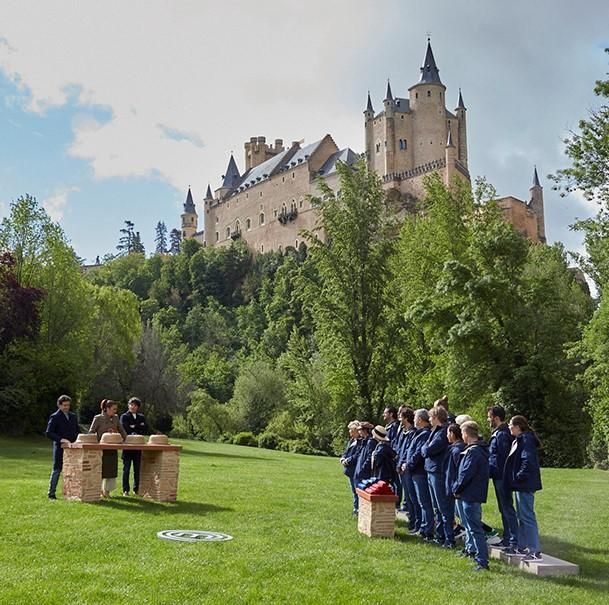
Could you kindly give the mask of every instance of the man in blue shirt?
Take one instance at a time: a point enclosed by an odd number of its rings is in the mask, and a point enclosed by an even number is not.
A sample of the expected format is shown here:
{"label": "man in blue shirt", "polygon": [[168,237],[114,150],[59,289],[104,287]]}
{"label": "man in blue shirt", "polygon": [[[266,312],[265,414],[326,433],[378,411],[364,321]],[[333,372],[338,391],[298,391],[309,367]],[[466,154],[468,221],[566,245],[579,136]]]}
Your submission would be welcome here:
{"label": "man in blue shirt", "polygon": [[78,422],[76,414],[70,411],[71,403],[71,398],[67,395],[61,395],[57,401],[58,410],[52,414],[49,418],[45,433],[47,437],[53,441],[53,466],[49,484],[48,495],[48,499],[56,500],[56,490],[63,465],[63,453],[62,444],[74,442],[78,436],[79,430]]}

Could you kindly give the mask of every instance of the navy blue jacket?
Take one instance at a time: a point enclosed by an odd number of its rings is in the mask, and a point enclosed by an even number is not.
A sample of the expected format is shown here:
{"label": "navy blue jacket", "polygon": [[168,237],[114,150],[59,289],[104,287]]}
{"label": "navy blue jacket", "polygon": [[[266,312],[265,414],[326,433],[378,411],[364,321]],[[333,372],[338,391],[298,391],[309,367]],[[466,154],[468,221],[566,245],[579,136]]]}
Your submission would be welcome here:
{"label": "navy blue jacket", "polygon": [[396,477],[396,471],[395,467],[396,463],[396,453],[388,442],[379,442],[372,454],[372,474],[382,480],[391,483],[395,481]]}
{"label": "navy blue jacket", "polygon": [[401,426],[399,421],[396,420],[386,425],[387,435],[393,448],[395,448],[397,444],[396,443],[396,439],[398,435],[398,432]]}
{"label": "navy blue jacket", "polygon": [[430,428],[426,427],[425,428],[417,429],[408,449],[406,460],[408,471],[411,475],[421,475],[425,474],[425,460],[422,455],[421,450],[423,446],[426,442],[430,434]]}
{"label": "navy blue jacket", "polygon": [[502,479],[506,460],[510,451],[513,439],[507,424],[503,423],[494,430],[489,441],[489,455],[490,477],[493,479]]}
{"label": "navy blue jacket", "polygon": [[54,463],[58,463],[60,466],[63,459],[63,451],[61,445],[61,439],[68,439],[71,443],[75,441],[79,433],[79,429],[77,417],[76,413],[69,411],[67,420],[63,411],[59,410],[50,415],[45,433],[46,436],[53,441],[53,455]]}
{"label": "navy blue jacket", "polygon": [[426,443],[422,447],[421,451],[422,455],[425,459],[424,467],[426,472],[431,473],[440,473],[443,471],[445,458],[448,451],[447,426],[443,425],[433,428]]}
{"label": "navy blue jacket", "polygon": [[369,437],[361,440],[362,442],[358,455],[355,468],[354,477],[354,481],[357,483],[372,476],[372,467],[371,462],[372,454],[376,446],[376,441],[371,437]]}
{"label": "navy blue jacket", "polygon": [[460,461],[457,478],[452,485],[453,494],[457,497],[466,502],[477,502],[482,503],[487,502],[489,476],[488,447],[485,442],[480,441],[475,444],[469,445],[460,455]]}
{"label": "navy blue jacket", "polygon": [[516,491],[531,492],[538,491],[542,489],[538,450],[540,443],[534,432],[527,431],[515,438],[505,464],[504,473],[504,485],[506,489]]}
{"label": "navy blue jacket", "polygon": [[146,435],[150,433],[150,431],[144,415],[138,412],[135,419],[131,413],[127,411],[120,416],[120,421],[127,435],[137,434],[138,435]]}
{"label": "navy blue jacket", "polygon": [[458,470],[460,462],[460,456],[467,445],[462,441],[458,441],[453,444],[449,445],[448,453],[445,459],[444,474],[445,472],[445,484],[446,496],[453,498],[452,484],[456,481],[458,474]]}
{"label": "navy blue jacket", "polygon": [[407,463],[407,456],[408,450],[417,432],[416,428],[414,426],[406,430],[402,429],[402,438],[399,444],[399,448],[397,452],[398,458],[398,467],[402,465]]}
{"label": "navy blue jacket", "polygon": [[350,439],[342,456],[345,462],[344,469],[344,474],[349,477],[353,477],[355,472],[357,459],[362,445],[362,439]]}

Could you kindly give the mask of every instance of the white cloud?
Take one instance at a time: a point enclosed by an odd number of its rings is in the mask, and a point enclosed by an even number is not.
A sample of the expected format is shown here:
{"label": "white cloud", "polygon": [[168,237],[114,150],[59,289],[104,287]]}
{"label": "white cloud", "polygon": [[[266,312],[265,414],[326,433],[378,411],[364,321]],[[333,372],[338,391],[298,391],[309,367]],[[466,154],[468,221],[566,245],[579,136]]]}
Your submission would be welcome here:
{"label": "white cloud", "polygon": [[52,220],[59,223],[63,218],[68,202],[68,197],[70,193],[79,191],[78,187],[62,187],[55,190],[51,196],[45,199],[42,203],[43,208],[46,210]]}

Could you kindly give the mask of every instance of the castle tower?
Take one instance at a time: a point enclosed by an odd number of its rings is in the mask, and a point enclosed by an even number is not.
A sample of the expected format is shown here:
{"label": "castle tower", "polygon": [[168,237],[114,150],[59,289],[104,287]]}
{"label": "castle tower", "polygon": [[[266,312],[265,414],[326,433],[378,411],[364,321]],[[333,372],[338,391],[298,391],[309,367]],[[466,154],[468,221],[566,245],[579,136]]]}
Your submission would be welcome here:
{"label": "castle tower", "polygon": [[394,100],[389,80],[388,80],[385,98],[383,102],[385,114],[384,125],[384,174],[392,174],[395,170],[395,153],[396,149],[395,120],[395,109]]}
{"label": "castle tower", "polygon": [[185,203],[183,207],[184,211],[181,216],[182,226],[182,239],[192,238],[197,231],[198,223],[198,217],[192,196],[190,187],[189,187]]}
{"label": "castle tower", "polygon": [[533,183],[530,189],[530,194],[531,198],[528,205],[535,212],[537,219],[537,233],[539,241],[546,244],[544,212],[543,187],[541,187],[537,171],[535,166],[534,170]]}
{"label": "castle tower", "polygon": [[241,177],[232,153],[231,154],[226,172],[222,177],[223,180],[222,185],[215,193],[217,198],[222,199],[226,197],[235,187],[239,181]]}
{"label": "castle tower", "polygon": [[460,88],[459,91],[459,96],[458,105],[455,111],[458,121],[458,159],[466,168],[468,167],[467,146],[466,119],[466,108],[464,105]]}
{"label": "castle tower", "polygon": [[448,134],[445,149],[446,170],[444,175],[445,183],[448,187],[450,185],[454,174],[456,173],[456,163],[458,156],[458,151],[453,142],[452,133],[451,129],[448,129]]}
{"label": "castle tower", "polygon": [[266,139],[263,135],[256,137],[251,137],[249,142],[244,142],[245,156],[245,171],[262,163],[276,155],[284,150],[283,141],[282,139],[275,139],[274,145],[266,145]]}
{"label": "castle tower", "polygon": [[429,39],[428,42],[419,82],[409,88],[409,94],[410,108],[416,113],[413,121],[414,165],[418,166],[443,158],[448,129],[446,117],[445,96],[446,88],[441,81]]}
{"label": "castle tower", "polygon": [[373,157],[374,134],[373,129],[374,112],[369,91],[368,90],[367,106],[364,112],[365,128],[365,149],[366,161],[370,162]]}

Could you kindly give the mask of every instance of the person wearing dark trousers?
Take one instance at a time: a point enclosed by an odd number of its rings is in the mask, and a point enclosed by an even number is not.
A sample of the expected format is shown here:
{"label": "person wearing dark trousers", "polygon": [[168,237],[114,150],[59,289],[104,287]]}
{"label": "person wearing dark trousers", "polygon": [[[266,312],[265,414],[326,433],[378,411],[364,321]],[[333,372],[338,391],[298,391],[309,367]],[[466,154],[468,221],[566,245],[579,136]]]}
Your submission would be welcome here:
{"label": "person wearing dark trousers", "polygon": [[502,520],[503,531],[502,540],[496,546],[503,548],[517,548],[518,521],[513,502],[513,495],[511,491],[506,489],[503,478],[504,467],[514,439],[505,421],[505,411],[502,406],[497,405],[488,408],[487,413],[488,422],[492,432],[489,442],[489,460],[490,476],[492,480],[499,510]]}
{"label": "person wearing dark trousers", "polygon": [[[151,433],[144,415],[139,411],[141,407],[141,400],[136,397],[131,397],[128,402],[128,411],[122,414],[120,418],[120,422],[127,435],[145,435]],[[130,489],[130,483],[129,485],[131,466],[133,465],[134,482],[133,489],[134,493],[138,495],[142,450],[123,450],[122,455],[123,466],[122,481],[123,496],[128,496]]]}
{"label": "person wearing dark trousers", "polygon": [[396,454],[391,446],[386,428],[380,425],[376,425],[371,433],[373,438],[377,443],[372,455],[371,461],[372,469],[372,475],[392,485],[395,485],[396,475]]}
{"label": "person wearing dark trousers", "polygon": [[527,420],[524,416],[517,415],[511,418],[508,426],[514,438],[510,451],[506,460],[504,471],[504,482],[507,489],[513,491],[515,495],[517,517],[518,521],[518,545],[517,554],[524,554],[524,561],[536,561],[542,559],[539,541],[539,532],[534,507],[535,492],[542,489],[541,477],[538,450],[541,444],[536,434],[530,427]]}
{"label": "person wearing dark trousers", "polygon": [[348,478],[353,497],[353,514],[358,514],[358,509],[359,499],[356,491],[356,487],[354,479],[355,469],[358,456],[362,444],[359,435],[359,430],[360,423],[356,420],[348,423],[349,440],[340,461],[344,468],[344,473]]}
{"label": "person wearing dark trousers", "polygon": [[413,482],[416,499],[416,503],[420,510],[421,518],[421,522],[418,534],[427,541],[433,541],[434,523],[433,510],[426,471],[424,467],[425,460],[421,452],[422,447],[426,443],[431,431],[430,427],[428,411],[422,408],[417,410],[414,415],[414,424],[417,430],[408,449],[406,461],[407,470],[411,477]]}
{"label": "person wearing dark trousers", "polygon": [[435,521],[435,542],[446,548],[453,548],[455,544],[453,527],[454,523],[454,508],[446,497],[446,491],[444,470],[445,460],[448,453],[447,424],[447,411],[443,406],[432,407],[429,413],[432,429],[427,441],[422,447],[421,452],[425,460],[424,466],[427,474]]}
{"label": "person wearing dark trousers", "polygon": [[[455,529],[455,533],[458,531],[463,532],[462,522],[463,512],[460,506],[460,501],[455,500],[452,490],[452,486],[457,477],[460,460],[460,454],[466,447],[463,441],[461,429],[458,424],[454,423],[448,426],[447,433],[449,447],[444,466],[445,484],[445,493],[454,518],[455,508],[461,525]],[[466,535],[466,544],[462,551],[462,555],[473,556],[474,550],[474,545],[467,543],[467,532]]]}
{"label": "person wearing dark trousers", "polygon": [[49,499],[56,499],[56,491],[63,464],[63,452],[62,445],[76,441],[79,431],[77,415],[70,411],[71,403],[71,398],[67,395],[61,395],[57,401],[57,411],[50,415],[45,433],[46,436],[53,441],[53,465],[47,494]]}
{"label": "person wearing dark trousers", "polygon": [[366,480],[372,476],[372,454],[376,446],[376,441],[370,435],[370,431],[375,426],[366,421],[361,421],[358,430],[361,442],[361,446],[358,453],[357,460],[355,465],[354,480],[356,487],[362,481]]}
{"label": "person wearing dark trousers", "polygon": [[411,475],[408,471],[406,462],[408,449],[416,433],[416,429],[414,426],[414,410],[407,407],[403,407],[400,412],[401,431],[402,437],[399,443],[397,469],[402,488],[402,506],[401,510],[406,512],[408,516],[408,529],[415,532],[420,529],[421,519],[421,513],[416,500],[416,495]]}
{"label": "person wearing dark trousers", "polygon": [[489,476],[488,449],[487,445],[481,440],[477,423],[470,421],[462,424],[461,428],[464,440],[467,446],[461,454],[457,478],[452,487],[455,498],[459,500],[463,515],[462,521],[469,536],[469,543],[474,545],[475,552],[474,557],[476,564],[475,571],[488,570],[488,549],[481,518],[482,513],[481,506],[487,500]]}

